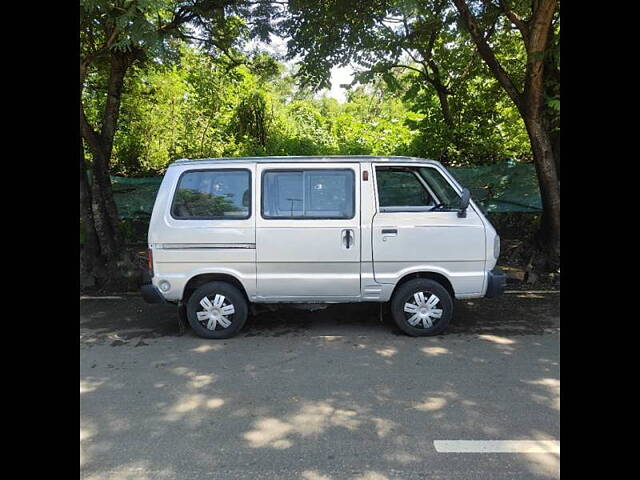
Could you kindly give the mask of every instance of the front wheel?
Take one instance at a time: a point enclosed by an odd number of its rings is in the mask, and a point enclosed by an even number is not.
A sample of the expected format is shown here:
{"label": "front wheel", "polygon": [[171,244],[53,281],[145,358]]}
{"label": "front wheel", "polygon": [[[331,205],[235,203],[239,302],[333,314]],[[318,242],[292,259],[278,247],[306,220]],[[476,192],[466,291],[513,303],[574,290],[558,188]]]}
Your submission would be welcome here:
{"label": "front wheel", "polygon": [[391,311],[394,321],[401,330],[411,336],[433,336],[441,333],[447,328],[453,312],[453,300],[447,289],[437,282],[430,279],[416,278],[405,283],[396,290],[391,300]]}
{"label": "front wheel", "polygon": [[200,337],[212,339],[227,339],[237,334],[242,328],[246,322],[248,310],[247,301],[242,293],[235,287],[225,282],[214,281],[201,286],[191,295],[187,303],[187,318],[194,332]]}

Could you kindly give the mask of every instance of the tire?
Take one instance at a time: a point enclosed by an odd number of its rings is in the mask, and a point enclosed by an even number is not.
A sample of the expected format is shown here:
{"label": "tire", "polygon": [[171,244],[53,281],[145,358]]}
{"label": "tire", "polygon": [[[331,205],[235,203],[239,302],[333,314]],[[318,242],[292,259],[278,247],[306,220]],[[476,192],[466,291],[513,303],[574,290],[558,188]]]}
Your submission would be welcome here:
{"label": "tire", "polygon": [[[395,291],[391,300],[391,313],[396,324],[403,332],[410,336],[433,336],[442,333],[448,326],[453,313],[453,301],[449,291],[436,281],[430,279],[416,278],[403,284]],[[405,304],[413,305],[406,307],[408,311],[405,311]]]}
{"label": "tire", "polygon": [[246,298],[240,290],[229,283],[218,281],[213,281],[199,287],[190,297],[187,303],[187,318],[191,327],[198,336],[210,339],[227,339],[236,335],[242,328],[247,320],[248,306]]}

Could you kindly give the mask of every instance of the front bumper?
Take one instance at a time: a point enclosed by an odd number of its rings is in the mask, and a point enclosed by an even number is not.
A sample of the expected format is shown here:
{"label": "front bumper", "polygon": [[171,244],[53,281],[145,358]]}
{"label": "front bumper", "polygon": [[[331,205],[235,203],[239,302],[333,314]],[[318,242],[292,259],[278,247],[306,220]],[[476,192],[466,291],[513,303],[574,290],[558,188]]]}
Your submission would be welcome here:
{"label": "front bumper", "polygon": [[141,294],[144,300],[148,303],[154,304],[158,304],[167,303],[165,299],[156,286],[152,284],[146,284],[141,287]]}
{"label": "front bumper", "polygon": [[503,294],[505,289],[506,283],[506,275],[503,271],[498,268],[494,268],[492,271],[488,272],[488,276],[487,278],[488,284],[487,289],[485,295],[486,298],[491,298],[499,296]]}

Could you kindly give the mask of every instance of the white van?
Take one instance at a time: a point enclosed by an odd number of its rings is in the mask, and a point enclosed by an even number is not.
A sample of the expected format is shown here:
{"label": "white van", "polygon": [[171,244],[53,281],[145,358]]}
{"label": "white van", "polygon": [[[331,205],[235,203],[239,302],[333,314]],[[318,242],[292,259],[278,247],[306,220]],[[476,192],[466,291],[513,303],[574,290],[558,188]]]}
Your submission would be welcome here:
{"label": "white van", "polygon": [[238,333],[246,321],[249,303],[310,303],[389,302],[397,326],[411,336],[437,335],[445,330],[453,314],[453,300],[497,296],[504,291],[505,275],[495,267],[501,246],[498,234],[463,188],[439,162],[407,157],[342,156],[338,157],[272,157],[178,160],[169,166],[157,194],[148,233],[150,284],[142,286],[142,295],[149,303],[176,303],[197,335],[208,338],[225,339]]}

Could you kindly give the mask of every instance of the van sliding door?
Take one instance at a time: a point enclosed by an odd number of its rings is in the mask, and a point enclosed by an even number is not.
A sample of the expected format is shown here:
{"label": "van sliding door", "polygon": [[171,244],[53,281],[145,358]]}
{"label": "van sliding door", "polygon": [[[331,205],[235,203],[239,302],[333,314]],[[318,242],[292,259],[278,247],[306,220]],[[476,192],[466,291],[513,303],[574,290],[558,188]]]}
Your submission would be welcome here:
{"label": "van sliding door", "polygon": [[256,227],[257,277],[257,293],[259,299],[300,301],[322,299],[326,301],[356,298],[360,295],[360,165],[356,163],[337,163],[325,163],[257,164],[257,198],[259,202]]}

